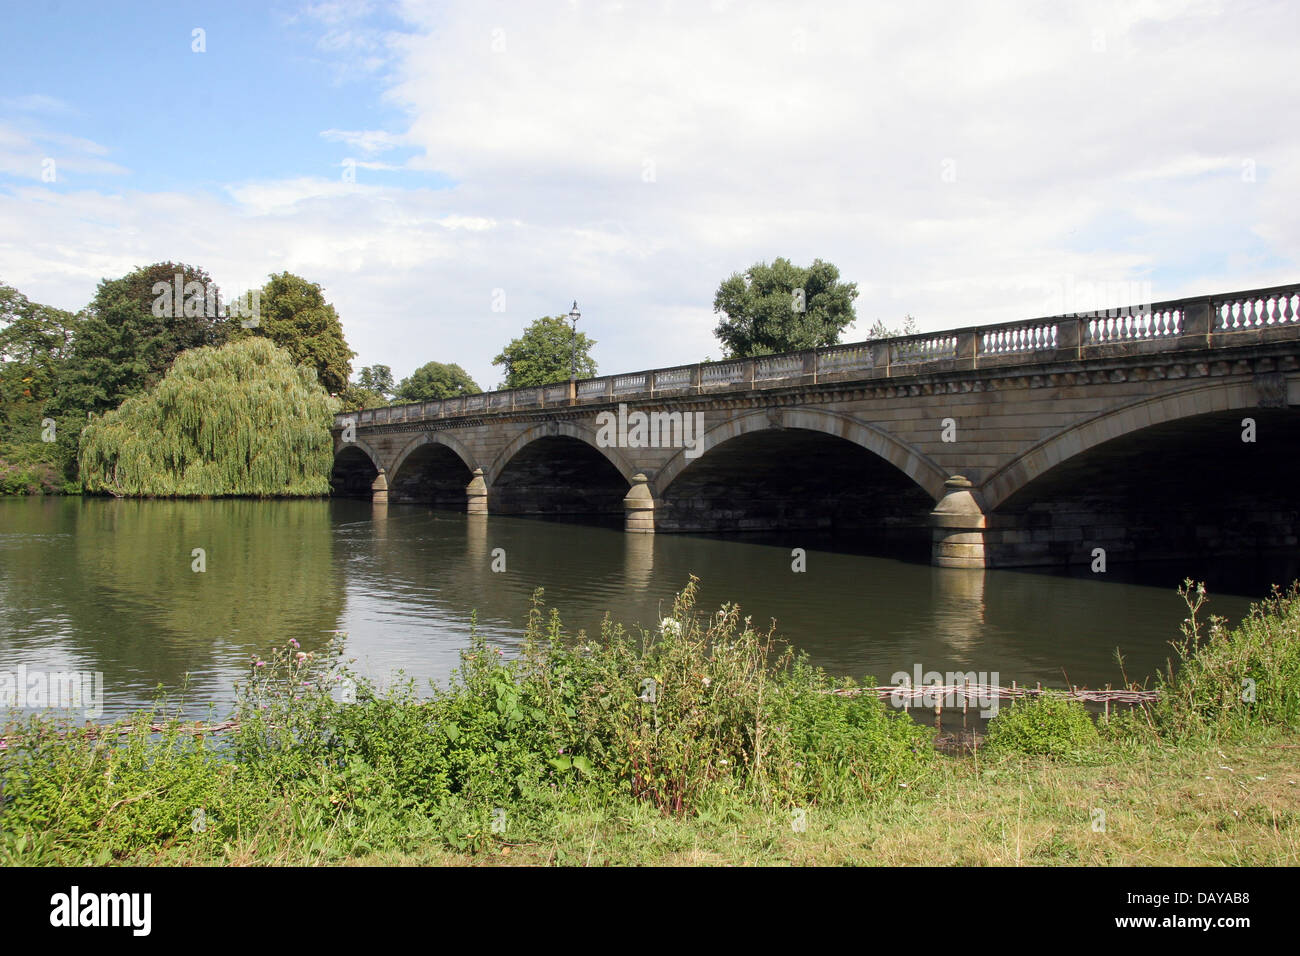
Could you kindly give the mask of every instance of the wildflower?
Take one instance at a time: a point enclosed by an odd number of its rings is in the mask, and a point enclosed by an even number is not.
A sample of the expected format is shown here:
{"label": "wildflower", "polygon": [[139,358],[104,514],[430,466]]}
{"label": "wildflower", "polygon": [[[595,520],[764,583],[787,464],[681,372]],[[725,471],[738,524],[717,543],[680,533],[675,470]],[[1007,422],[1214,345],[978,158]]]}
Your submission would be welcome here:
{"label": "wildflower", "polygon": [[300,651],[296,655],[296,659],[300,662],[306,660],[307,656],[305,653]]}
{"label": "wildflower", "polygon": [[266,662],[264,661],[258,660],[255,665],[255,666],[259,668],[264,667]]}
{"label": "wildflower", "polygon": [[705,676],[702,680],[703,686],[706,688],[710,686],[711,682],[711,678]]}
{"label": "wildflower", "polygon": [[295,638],[290,638],[289,643],[295,648],[299,648],[300,646],[299,642]]}
{"label": "wildflower", "polygon": [[665,635],[679,636],[681,632],[681,623],[671,618],[661,619],[660,626],[661,633]]}

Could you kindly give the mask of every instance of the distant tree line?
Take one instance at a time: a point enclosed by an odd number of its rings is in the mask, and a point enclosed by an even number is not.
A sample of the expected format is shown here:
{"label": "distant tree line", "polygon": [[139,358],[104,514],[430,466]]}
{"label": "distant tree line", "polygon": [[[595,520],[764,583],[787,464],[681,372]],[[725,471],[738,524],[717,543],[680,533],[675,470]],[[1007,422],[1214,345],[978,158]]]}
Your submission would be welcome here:
{"label": "distant tree line", "polygon": [[[90,490],[121,494],[315,494],[327,491],[329,459],[326,449],[331,412],[476,394],[483,390],[459,364],[429,361],[398,382],[384,363],[363,367],[353,379],[352,358],[339,315],[318,284],[286,271],[271,275],[262,287],[227,302],[209,274],[198,266],[168,261],[136,269],[119,278],[101,280],[90,303],[75,313],[32,301],[14,287],[0,283],[0,494]],[[856,283],[842,282],[836,266],[818,259],[805,268],[779,257],[723,279],[714,297],[717,337],[728,359],[834,345],[855,318]],[[535,319],[492,360],[503,370],[503,388],[528,387],[596,376],[595,341],[557,314]],[[910,314],[897,329],[876,320],[868,339],[918,332]]]}

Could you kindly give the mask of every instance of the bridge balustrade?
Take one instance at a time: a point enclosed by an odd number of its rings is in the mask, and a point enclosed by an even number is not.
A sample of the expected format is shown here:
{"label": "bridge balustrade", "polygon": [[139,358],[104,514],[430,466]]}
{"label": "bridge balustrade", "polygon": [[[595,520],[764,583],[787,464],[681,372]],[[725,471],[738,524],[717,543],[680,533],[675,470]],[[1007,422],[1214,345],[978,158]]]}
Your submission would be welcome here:
{"label": "bridge balustrade", "polygon": [[1231,331],[1271,326],[1295,324],[1300,310],[1300,290],[1295,287],[1285,287],[1277,289],[1220,297],[1216,302],[1216,331]]}
{"label": "bridge balustrade", "polygon": [[1013,353],[1057,348],[1058,336],[1058,325],[1054,322],[1031,321],[1020,325],[995,328],[977,333],[978,337],[980,355],[1003,355]]}
{"label": "bridge balustrade", "polygon": [[859,343],[843,346],[835,346],[816,351],[817,372],[830,373],[871,370],[874,366],[874,350],[870,344]]}
{"label": "bridge balustrade", "polygon": [[738,388],[767,388],[849,380],[854,372],[864,379],[893,375],[895,367],[910,375],[934,369],[979,368],[981,361],[997,365],[1121,354],[1125,347],[1145,352],[1155,348],[1206,348],[1229,343],[1235,333],[1250,335],[1300,325],[1300,282],[1288,285],[1007,323],[951,331],[847,344],[740,360],[727,360],[580,380],[571,399],[568,382],[339,414],[335,421],[340,428],[349,418],[359,425],[378,425],[554,405],[596,403],[652,396],[659,392],[702,393]]}

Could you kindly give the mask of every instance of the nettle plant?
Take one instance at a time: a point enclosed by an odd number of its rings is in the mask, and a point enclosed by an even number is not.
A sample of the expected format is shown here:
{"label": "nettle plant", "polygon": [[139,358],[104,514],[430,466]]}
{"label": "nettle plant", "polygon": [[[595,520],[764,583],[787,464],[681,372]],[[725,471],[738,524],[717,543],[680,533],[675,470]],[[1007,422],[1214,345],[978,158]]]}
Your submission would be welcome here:
{"label": "nettle plant", "polygon": [[771,807],[870,797],[915,775],[932,755],[927,731],[870,696],[846,697],[829,693],[835,687],[822,671],[777,642],[771,628],[758,631],[733,603],[705,616],[696,610],[698,580],[693,576],[656,632],[641,629],[635,636],[605,620],[598,641],[561,642],[559,617],[553,612],[543,634],[539,592],[532,615],[519,678],[547,716],[557,754],[550,760],[559,772],[573,771],[607,794],[625,793],[674,815],[695,812],[704,801],[725,797]]}

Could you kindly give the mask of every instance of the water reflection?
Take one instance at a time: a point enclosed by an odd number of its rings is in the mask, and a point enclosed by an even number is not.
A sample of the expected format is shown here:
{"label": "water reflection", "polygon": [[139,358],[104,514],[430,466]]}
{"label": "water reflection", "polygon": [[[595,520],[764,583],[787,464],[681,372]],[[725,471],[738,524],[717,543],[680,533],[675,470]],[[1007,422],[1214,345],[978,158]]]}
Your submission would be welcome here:
{"label": "water reflection", "polygon": [[149,701],[160,684],[175,694],[189,673],[193,698],[227,697],[233,677],[250,657],[294,636],[307,650],[322,648],[343,612],[341,573],[335,561],[330,511],[327,502],[140,501],[67,498],[0,503],[0,658],[35,668],[101,671],[110,701]]}
{"label": "water reflection", "polygon": [[624,578],[627,587],[637,592],[643,592],[651,584],[654,568],[654,553],[655,535],[649,534],[634,533],[624,535]]}
{"label": "water reflection", "polygon": [[[294,637],[307,649],[322,647],[335,628],[348,633],[348,651],[370,675],[383,678],[400,670],[418,681],[446,681],[475,627],[491,644],[516,649],[534,590],[561,612],[567,632],[596,632],[606,612],[625,625],[655,628],[692,572],[699,577],[702,609],[736,600],[760,627],[775,618],[779,633],[835,673],[885,681],[898,670],[997,672],[1004,683],[1120,683],[1114,650],[1122,649],[1131,676],[1150,674],[1163,664],[1183,610],[1174,588],[1180,569],[1139,568],[1140,580],[1124,580],[1118,568],[1103,576],[953,569],[865,555],[850,545],[800,533],[745,539],[624,533],[618,528],[437,512],[419,506],[347,500],[295,502],[36,499],[0,501],[0,657],[6,665],[104,671],[109,713],[120,713],[151,699],[158,685],[174,690],[192,673],[192,700],[224,700],[250,657]],[[1211,610],[1235,619],[1249,603],[1242,593],[1261,594],[1288,569],[1259,565],[1252,585],[1236,561],[1210,578],[1235,592],[1215,595]],[[206,572],[191,571],[193,548],[205,549]],[[792,568],[792,548],[806,550],[806,571]]]}

